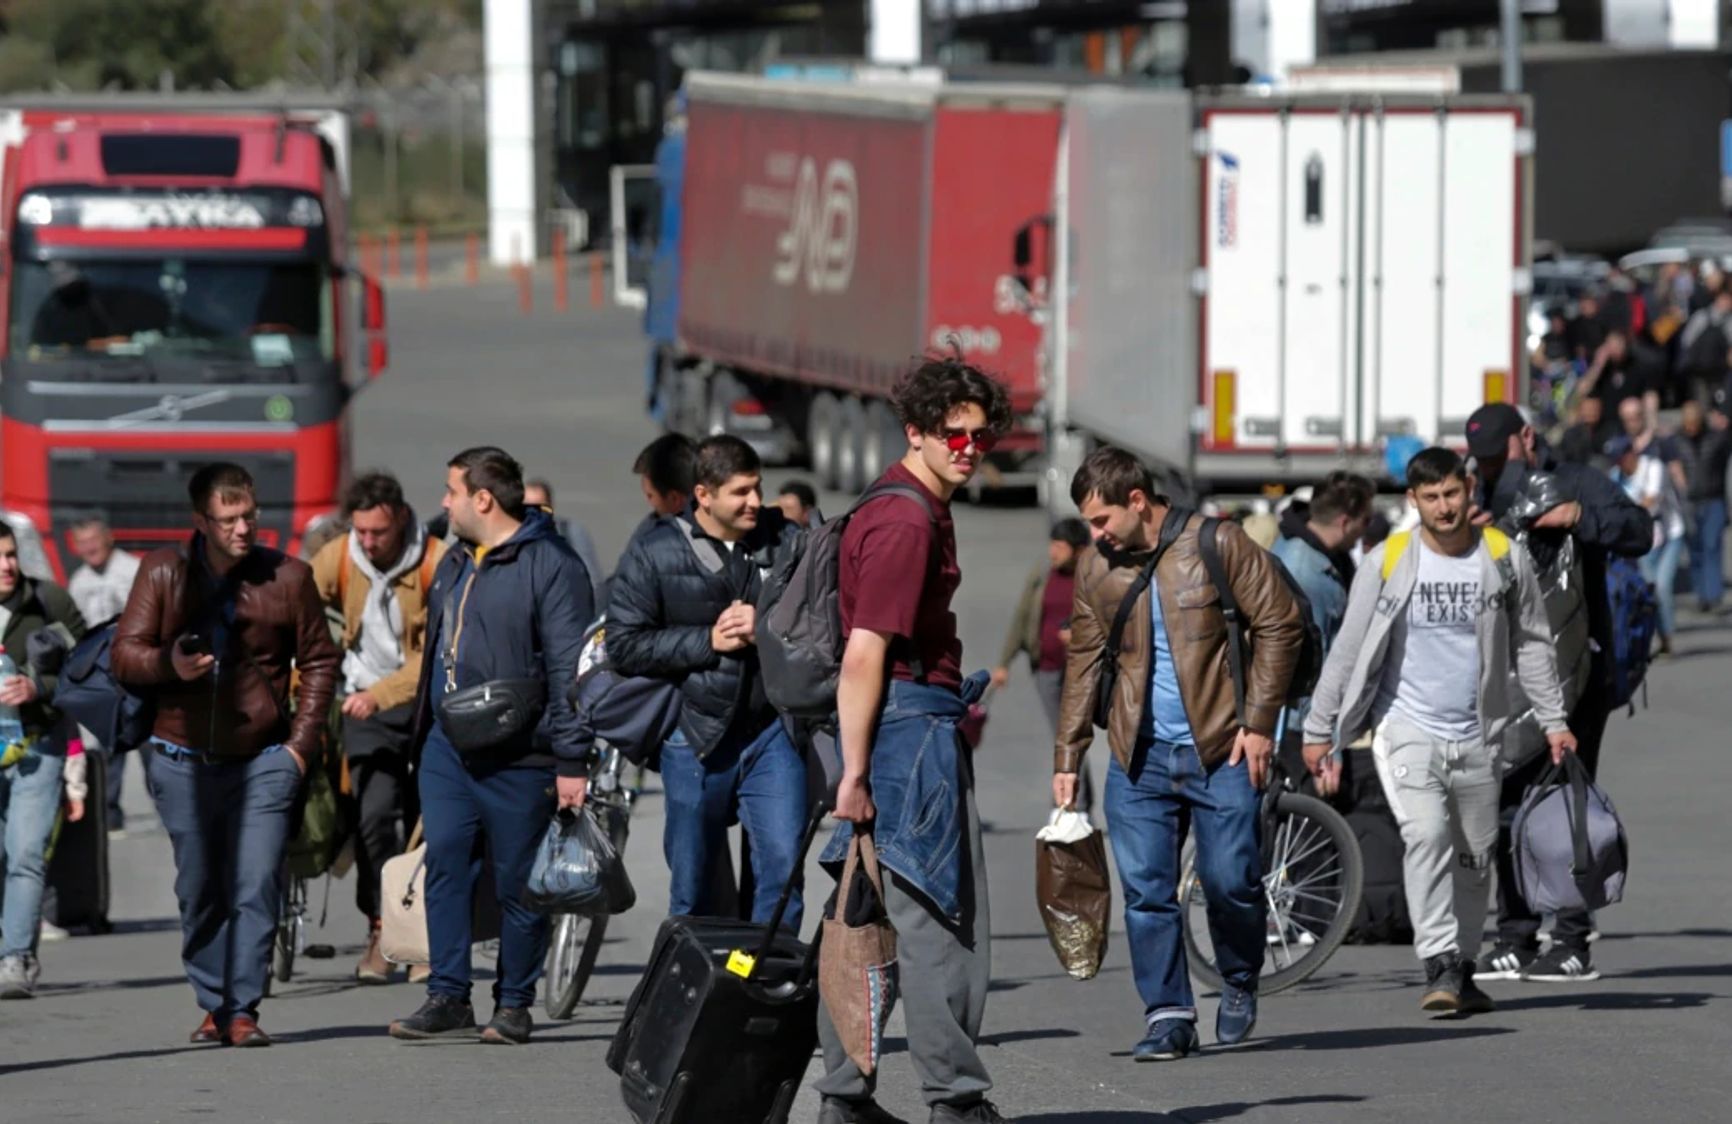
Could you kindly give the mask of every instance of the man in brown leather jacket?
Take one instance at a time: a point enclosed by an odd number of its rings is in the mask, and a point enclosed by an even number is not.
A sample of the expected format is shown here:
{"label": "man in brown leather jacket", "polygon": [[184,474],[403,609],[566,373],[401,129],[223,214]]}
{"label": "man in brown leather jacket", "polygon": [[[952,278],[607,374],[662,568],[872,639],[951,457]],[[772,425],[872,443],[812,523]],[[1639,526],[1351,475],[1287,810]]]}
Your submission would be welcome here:
{"label": "man in brown leather jacket", "polygon": [[[1227,623],[1199,547],[1202,516],[1170,507],[1144,466],[1123,450],[1105,447],[1090,456],[1073,479],[1072,496],[1098,544],[1080,561],[1054,766],[1054,798],[1064,808],[1073,805],[1082,756],[1093,739],[1097,683],[1111,693],[1107,732],[1111,754],[1103,802],[1126,901],[1126,925],[1135,979],[1145,1007],[1146,1035],[1132,1050],[1137,1062],[1181,1058],[1198,1050],[1195,1004],[1188,978],[1177,889],[1185,822],[1195,824],[1198,860],[1218,966],[1226,980],[1216,1025],[1217,1041],[1228,1046],[1244,1041],[1255,1023],[1257,982],[1264,958],[1265,920],[1259,833],[1259,797],[1273,753],[1272,739],[1303,639],[1301,612],[1272,559],[1229,520],[1219,524],[1218,554],[1249,634],[1242,713],[1229,667]],[[1124,620],[1113,682],[1106,653],[1122,603],[1137,590]]]}
{"label": "man in brown leather jacket", "polygon": [[[257,544],[258,512],[251,476],[240,466],[218,463],[199,470],[189,485],[195,531],[188,544],[156,551],[144,560],[117,628],[110,659],[116,679],[147,694],[157,705],[153,737],[144,750],[156,755],[150,776],[174,853],[185,970],[206,1017],[190,1040],[246,1047],[271,1045],[257,1023],[280,901],[284,852],[303,776],[318,752],[340,664],[309,565]],[[292,670],[300,673],[294,700],[289,699]]]}

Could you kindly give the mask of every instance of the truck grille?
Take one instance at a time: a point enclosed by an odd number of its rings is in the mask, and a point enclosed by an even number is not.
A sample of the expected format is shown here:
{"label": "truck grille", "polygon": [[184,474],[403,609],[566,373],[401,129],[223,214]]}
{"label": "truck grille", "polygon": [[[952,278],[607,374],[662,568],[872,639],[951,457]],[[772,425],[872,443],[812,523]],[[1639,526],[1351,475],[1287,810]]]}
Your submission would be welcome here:
{"label": "truck grille", "polygon": [[260,544],[281,548],[289,541],[294,500],[294,455],[288,452],[246,453],[188,452],[110,453],[93,450],[51,450],[49,464],[49,495],[55,538],[64,546],[70,524],[97,514],[105,517],[113,528],[118,545],[128,550],[146,551],[186,539],[191,525],[186,488],[193,474],[206,465],[224,460],[243,466],[253,477],[261,515]]}

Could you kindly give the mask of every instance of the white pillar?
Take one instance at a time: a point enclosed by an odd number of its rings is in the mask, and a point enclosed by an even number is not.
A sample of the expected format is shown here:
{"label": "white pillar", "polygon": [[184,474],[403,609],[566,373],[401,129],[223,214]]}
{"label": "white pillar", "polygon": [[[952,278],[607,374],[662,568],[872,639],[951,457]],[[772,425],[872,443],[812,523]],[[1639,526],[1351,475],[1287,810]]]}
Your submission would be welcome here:
{"label": "white pillar", "polygon": [[489,258],[494,265],[503,266],[535,259],[537,200],[535,169],[535,68],[533,54],[533,0],[485,0],[484,16],[485,90]]}
{"label": "white pillar", "polygon": [[868,57],[871,62],[882,64],[919,64],[922,56],[922,0],[869,0]]}

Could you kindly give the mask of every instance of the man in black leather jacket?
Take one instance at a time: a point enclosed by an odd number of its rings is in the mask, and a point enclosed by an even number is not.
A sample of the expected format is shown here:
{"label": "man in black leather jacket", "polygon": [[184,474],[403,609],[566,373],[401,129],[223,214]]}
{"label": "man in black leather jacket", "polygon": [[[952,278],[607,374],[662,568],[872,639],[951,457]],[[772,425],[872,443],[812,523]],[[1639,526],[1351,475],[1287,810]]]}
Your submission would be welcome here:
{"label": "man in black leather jacket", "polygon": [[[606,642],[610,664],[622,675],[664,677],[680,684],[683,700],[679,729],[663,747],[661,770],[667,801],[664,851],[672,874],[670,914],[714,913],[708,870],[726,846],[727,827],[741,822],[749,840],[754,884],[752,920],[767,921],[785,884],[799,877],[797,850],[806,816],[805,763],[765,696],[753,635],[756,603],[764,578],[802,534],[776,507],[763,504],[760,459],[748,444],[732,436],[716,436],[697,445],[694,499],[681,514],[662,517],[635,538],[611,583]],[[797,931],[802,914],[797,890],[783,922]]]}

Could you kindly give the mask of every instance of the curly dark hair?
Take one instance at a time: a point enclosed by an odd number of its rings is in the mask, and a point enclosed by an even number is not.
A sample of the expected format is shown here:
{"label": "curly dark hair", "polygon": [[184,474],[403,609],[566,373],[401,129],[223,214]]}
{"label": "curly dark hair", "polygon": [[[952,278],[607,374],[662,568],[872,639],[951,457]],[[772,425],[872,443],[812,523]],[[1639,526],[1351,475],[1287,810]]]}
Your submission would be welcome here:
{"label": "curly dark hair", "polygon": [[932,354],[923,358],[898,381],[891,394],[891,403],[899,420],[925,434],[938,433],[944,426],[947,418],[957,407],[971,403],[979,405],[986,414],[987,424],[994,434],[1001,435],[1011,430],[1013,419],[1008,393],[1002,382],[967,361],[958,352],[948,356]]}

